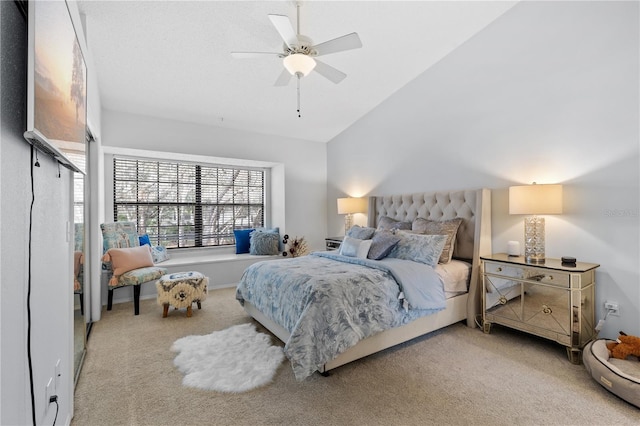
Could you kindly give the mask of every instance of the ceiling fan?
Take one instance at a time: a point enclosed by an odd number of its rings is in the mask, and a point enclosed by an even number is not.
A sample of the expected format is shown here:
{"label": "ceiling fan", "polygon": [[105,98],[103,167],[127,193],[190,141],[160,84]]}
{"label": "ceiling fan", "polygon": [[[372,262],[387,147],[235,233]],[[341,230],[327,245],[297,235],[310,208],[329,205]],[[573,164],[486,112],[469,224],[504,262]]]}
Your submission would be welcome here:
{"label": "ceiling fan", "polygon": [[233,58],[253,58],[265,56],[276,56],[282,59],[285,68],[275,84],[277,86],[283,86],[288,84],[292,76],[302,77],[307,75],[313,70],[334,83],[339,83],[347,76],[343,72],[314,58],[316,57],[362,47],[359,36],[355,32],[314,45],[309,37],[300,34],[300,4],[297,4],[297,31],[295,31],[288,17],[283,15],[269,14],[268,16],[277,31],[284,41],[283,52],[231,52]]}
{"label": "ceiling fan", "polygon": [[287,86],[293,76],[297,77],[298,83],[298,114],[300,118],[299,83],[301,78],[314,71],[336,84],[340,83],[347,75],[343,72],[314,58],[321,56],[362,47],[361,41],[357,33],[351,33],[314,45],[310,38],[300,33],[300,3],[297,3],[297,27],[295,31],[288,17],[284,15],[269,14],[268,17],[283,40],[283,52],[231,52],[232,57],[242,59],[269,56],[275,56],[283,60],[284,69],[275,82],[275,86]]}

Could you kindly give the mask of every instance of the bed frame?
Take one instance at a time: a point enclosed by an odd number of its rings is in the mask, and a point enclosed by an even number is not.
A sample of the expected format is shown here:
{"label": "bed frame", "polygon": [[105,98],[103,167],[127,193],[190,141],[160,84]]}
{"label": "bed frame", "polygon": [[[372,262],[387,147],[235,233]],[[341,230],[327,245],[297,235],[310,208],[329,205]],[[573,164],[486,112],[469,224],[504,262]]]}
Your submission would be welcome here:
{"label": "bed frame", "polygon": [[[405,325],[384,331],[361,341],[324,365],[319,371],[323,373],[350,362],[455,323],[466,319],[466,325],[473,328],[477,326],[476,320],[481,313],[480,265],[480,256],[491,254],[491,194],[489,189],[477,189],[445,192],[433,192],[391,196],[369,197],[368,226],[376,227],[380,218],[386,216],[402,221],[412,221],[419,217],[431,220],[463,219],[457,234],[453,257],[459,259],[466,260],[472,264],[469,288],[469,292],[449,298],[445,309],[434,314],[419,318]],[[243,306],[246,312],[281,340],[286,343],[290,336],[288,331],[267,317],[246,300]]]}

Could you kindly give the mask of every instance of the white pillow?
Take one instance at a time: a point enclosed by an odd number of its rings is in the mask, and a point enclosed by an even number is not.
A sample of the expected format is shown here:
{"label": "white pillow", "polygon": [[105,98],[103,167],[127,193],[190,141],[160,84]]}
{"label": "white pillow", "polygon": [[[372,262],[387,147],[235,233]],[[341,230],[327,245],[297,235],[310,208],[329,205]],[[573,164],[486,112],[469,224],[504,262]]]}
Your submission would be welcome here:
{"label": "white pillow", "polygon": [[346,236],[345,236],[342,243],[340,247],[340,254],[345,256],[366,259],[373,240],[362,240]]}

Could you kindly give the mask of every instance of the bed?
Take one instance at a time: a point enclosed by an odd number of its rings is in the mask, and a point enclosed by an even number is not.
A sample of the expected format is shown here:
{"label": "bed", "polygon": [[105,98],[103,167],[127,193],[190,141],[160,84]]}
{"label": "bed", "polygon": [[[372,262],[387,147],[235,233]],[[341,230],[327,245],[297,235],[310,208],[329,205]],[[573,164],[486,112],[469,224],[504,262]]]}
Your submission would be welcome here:
{"label": "bed", "polygon": [[[491,195],[488,189],[453,191],[369,197],[368,228],[380,229],[395,221],[407,230],[393,231],[401,240],[389,257],[376,260],[334,252],[318,252],[299,258],[259,262],[247,268],[237,288],[236,297],[247,313],[285,343],[285,353],[291,362],[297,380],[301,380],[318,370],[321,374],[350,362],[463,320],[470,327],[476,327],[481,310],[481,292],[479,288],[480,255],[491,254]],[[438,247],[447,238],[440,235],[423,235],[405,228],[421,222],[432,224],[436,222],[460,222],[451,245],[450,263],[436,266],[401,255],[401,245],[416,241],[420,248],[427,239]],[[462,288],[444,288],[443,277],[460,281],[459,265],[466,265],[466,277]]]}

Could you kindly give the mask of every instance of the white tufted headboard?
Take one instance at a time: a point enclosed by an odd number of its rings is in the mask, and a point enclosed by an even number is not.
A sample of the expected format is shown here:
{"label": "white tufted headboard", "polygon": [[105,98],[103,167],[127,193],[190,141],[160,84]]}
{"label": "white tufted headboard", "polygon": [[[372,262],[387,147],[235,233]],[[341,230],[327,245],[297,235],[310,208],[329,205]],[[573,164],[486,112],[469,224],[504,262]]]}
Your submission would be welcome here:
{"label": "white tufted headboard", "polygon": [[416,193],[412,194],[384,196],[373,196],[369,198],[368,225],[376,228],[381,217],[387,216],[396,220],[412,222],[415,218],[422,218],[430,220],[445,220],[457,218],[463,219],[457,234],[453,257],[470,261],[472,265],[467,312],[467,326],[475,327],[475,318],[481,311],[481,292],[479,287],[480,255],[491,255],[491,192],[487,189]]}

